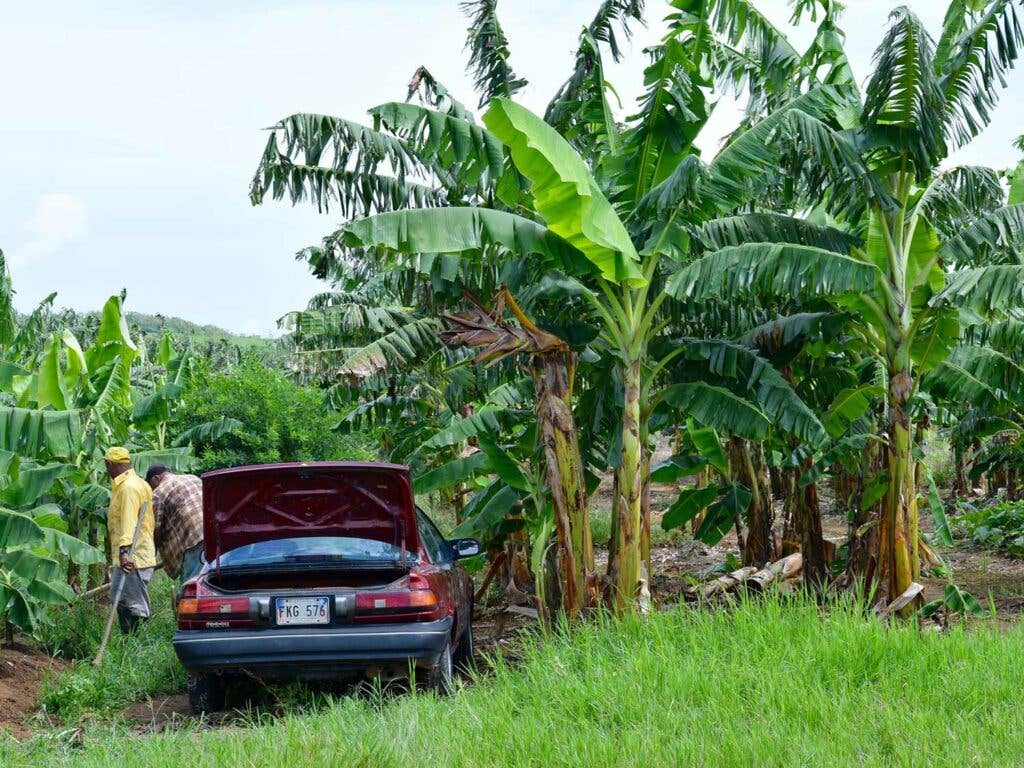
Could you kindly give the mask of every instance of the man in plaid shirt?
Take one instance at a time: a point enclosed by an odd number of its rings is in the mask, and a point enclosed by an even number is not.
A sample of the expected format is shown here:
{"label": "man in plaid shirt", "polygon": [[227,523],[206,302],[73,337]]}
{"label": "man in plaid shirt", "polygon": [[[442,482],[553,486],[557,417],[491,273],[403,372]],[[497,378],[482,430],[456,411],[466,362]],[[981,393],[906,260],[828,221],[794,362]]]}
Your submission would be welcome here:
{"label": "man in plaid shirt", "polygon": [[184,582],[196,574],[202,565],[203,525],[202,482],[198,476],[173,474],[165,465],[155,464],[148,469],[146,479],[153,490],[153,505],[155,516],[154,541],[161,556],[165,572],[172,578],[180,576],[180,582]]}

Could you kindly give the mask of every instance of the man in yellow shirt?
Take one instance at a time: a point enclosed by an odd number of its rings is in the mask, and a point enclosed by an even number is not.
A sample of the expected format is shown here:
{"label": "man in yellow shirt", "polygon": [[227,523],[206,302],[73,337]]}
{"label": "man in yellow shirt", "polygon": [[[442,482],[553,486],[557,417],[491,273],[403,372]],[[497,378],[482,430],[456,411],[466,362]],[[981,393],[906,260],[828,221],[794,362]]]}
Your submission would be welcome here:
{"label": "man in yellow shirt", "polygon": [[[110,590],[112,601],[121,588],[117,610],[121,631],[125,634],[135,631],[141,621],[148,620],[150,613],[148,585],[156,566],[154,539],[154,517],[151,488],[132,468],[128,451],[122,447],[110,447],[104,456],[108,474],[112,480],[111,500],[107,520],[107,525],[111,551],[112,572]],[[132,547],[136,526],[144,503],[145,511],[134,548]]]}

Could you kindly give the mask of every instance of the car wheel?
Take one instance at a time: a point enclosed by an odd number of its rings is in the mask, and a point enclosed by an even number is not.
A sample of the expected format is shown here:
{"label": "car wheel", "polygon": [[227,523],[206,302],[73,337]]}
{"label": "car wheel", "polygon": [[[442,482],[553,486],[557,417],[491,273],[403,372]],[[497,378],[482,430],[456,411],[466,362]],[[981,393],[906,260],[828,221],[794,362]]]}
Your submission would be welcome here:
{"label": "car wheel", "polygon": [[472,624],[470,623],[463,632],[459,639],[453,654],[453,662],[456,669],[463,672],[468,672],[472,670],[474,666],[474,642]]}
{"label": "car wheel", "polygon": [[193,714],[199,715],[219,711],[224,707],[225,685],[222,677],[214,674],[196,674],[188,673],[186,687],[190,705]]}
{"label": "car wheel", "polygon": [[427,687],[441,695],[450,695],[454,689],[453,662],[452,644],[448,640],[442,650],[434,667],[430,669],[427,679]]}

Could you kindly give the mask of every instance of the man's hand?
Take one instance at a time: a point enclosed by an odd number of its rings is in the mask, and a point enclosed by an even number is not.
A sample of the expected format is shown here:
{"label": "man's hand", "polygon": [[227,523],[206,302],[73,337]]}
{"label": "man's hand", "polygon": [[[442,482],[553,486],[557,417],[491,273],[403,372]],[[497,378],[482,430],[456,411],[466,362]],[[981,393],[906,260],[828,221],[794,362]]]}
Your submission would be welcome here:
{"label": "man's hand", "polygon": [[119,552],[120,568],[126,572],[130,572],[134,567],[134,563],[130,555],[130,548],[126,547],[122,547]]}

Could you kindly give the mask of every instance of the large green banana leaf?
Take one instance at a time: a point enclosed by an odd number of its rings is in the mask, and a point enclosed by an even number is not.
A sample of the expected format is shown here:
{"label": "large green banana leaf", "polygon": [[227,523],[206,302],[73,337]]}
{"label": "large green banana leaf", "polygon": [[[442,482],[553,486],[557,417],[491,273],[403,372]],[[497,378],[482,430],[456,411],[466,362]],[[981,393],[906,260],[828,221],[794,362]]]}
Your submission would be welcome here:
{"label": "large green banana leaf", "polygon": [[139,350],[131,338],[126,320],[123,314],[119,296],[111,296],[102,308],[100,323],[95,342],[85,354],[90,369],[95,369],[121,355],[133,360]]}
{"label": "large green banana leaf", "polygon": [[551,230],[573,245],[598,267],[605,278],[617,284],[640,285],[645,281],[638,267],[639,256],[624,225],[601,191],[582,158],[557,131],[527,109],[507,99],[495,99],[483,119],[492,133],[508,146],[514,163],[521,174],[531,181],[535,208]]}
{"label": "large green banana leaf", "polygon": [[536,254],[550,264],[574,273],[584,273],[594,270],[585,256],[555,233],[537,222],[508,212],[483,208],[451,207],[446,208],[405,210],[385,213],[356,220],[345,225],[341,231],[344,244],[354,247],[379,247],[403,253],[458,253],[481,250],[490,246],[501,247],[518,257]]}

